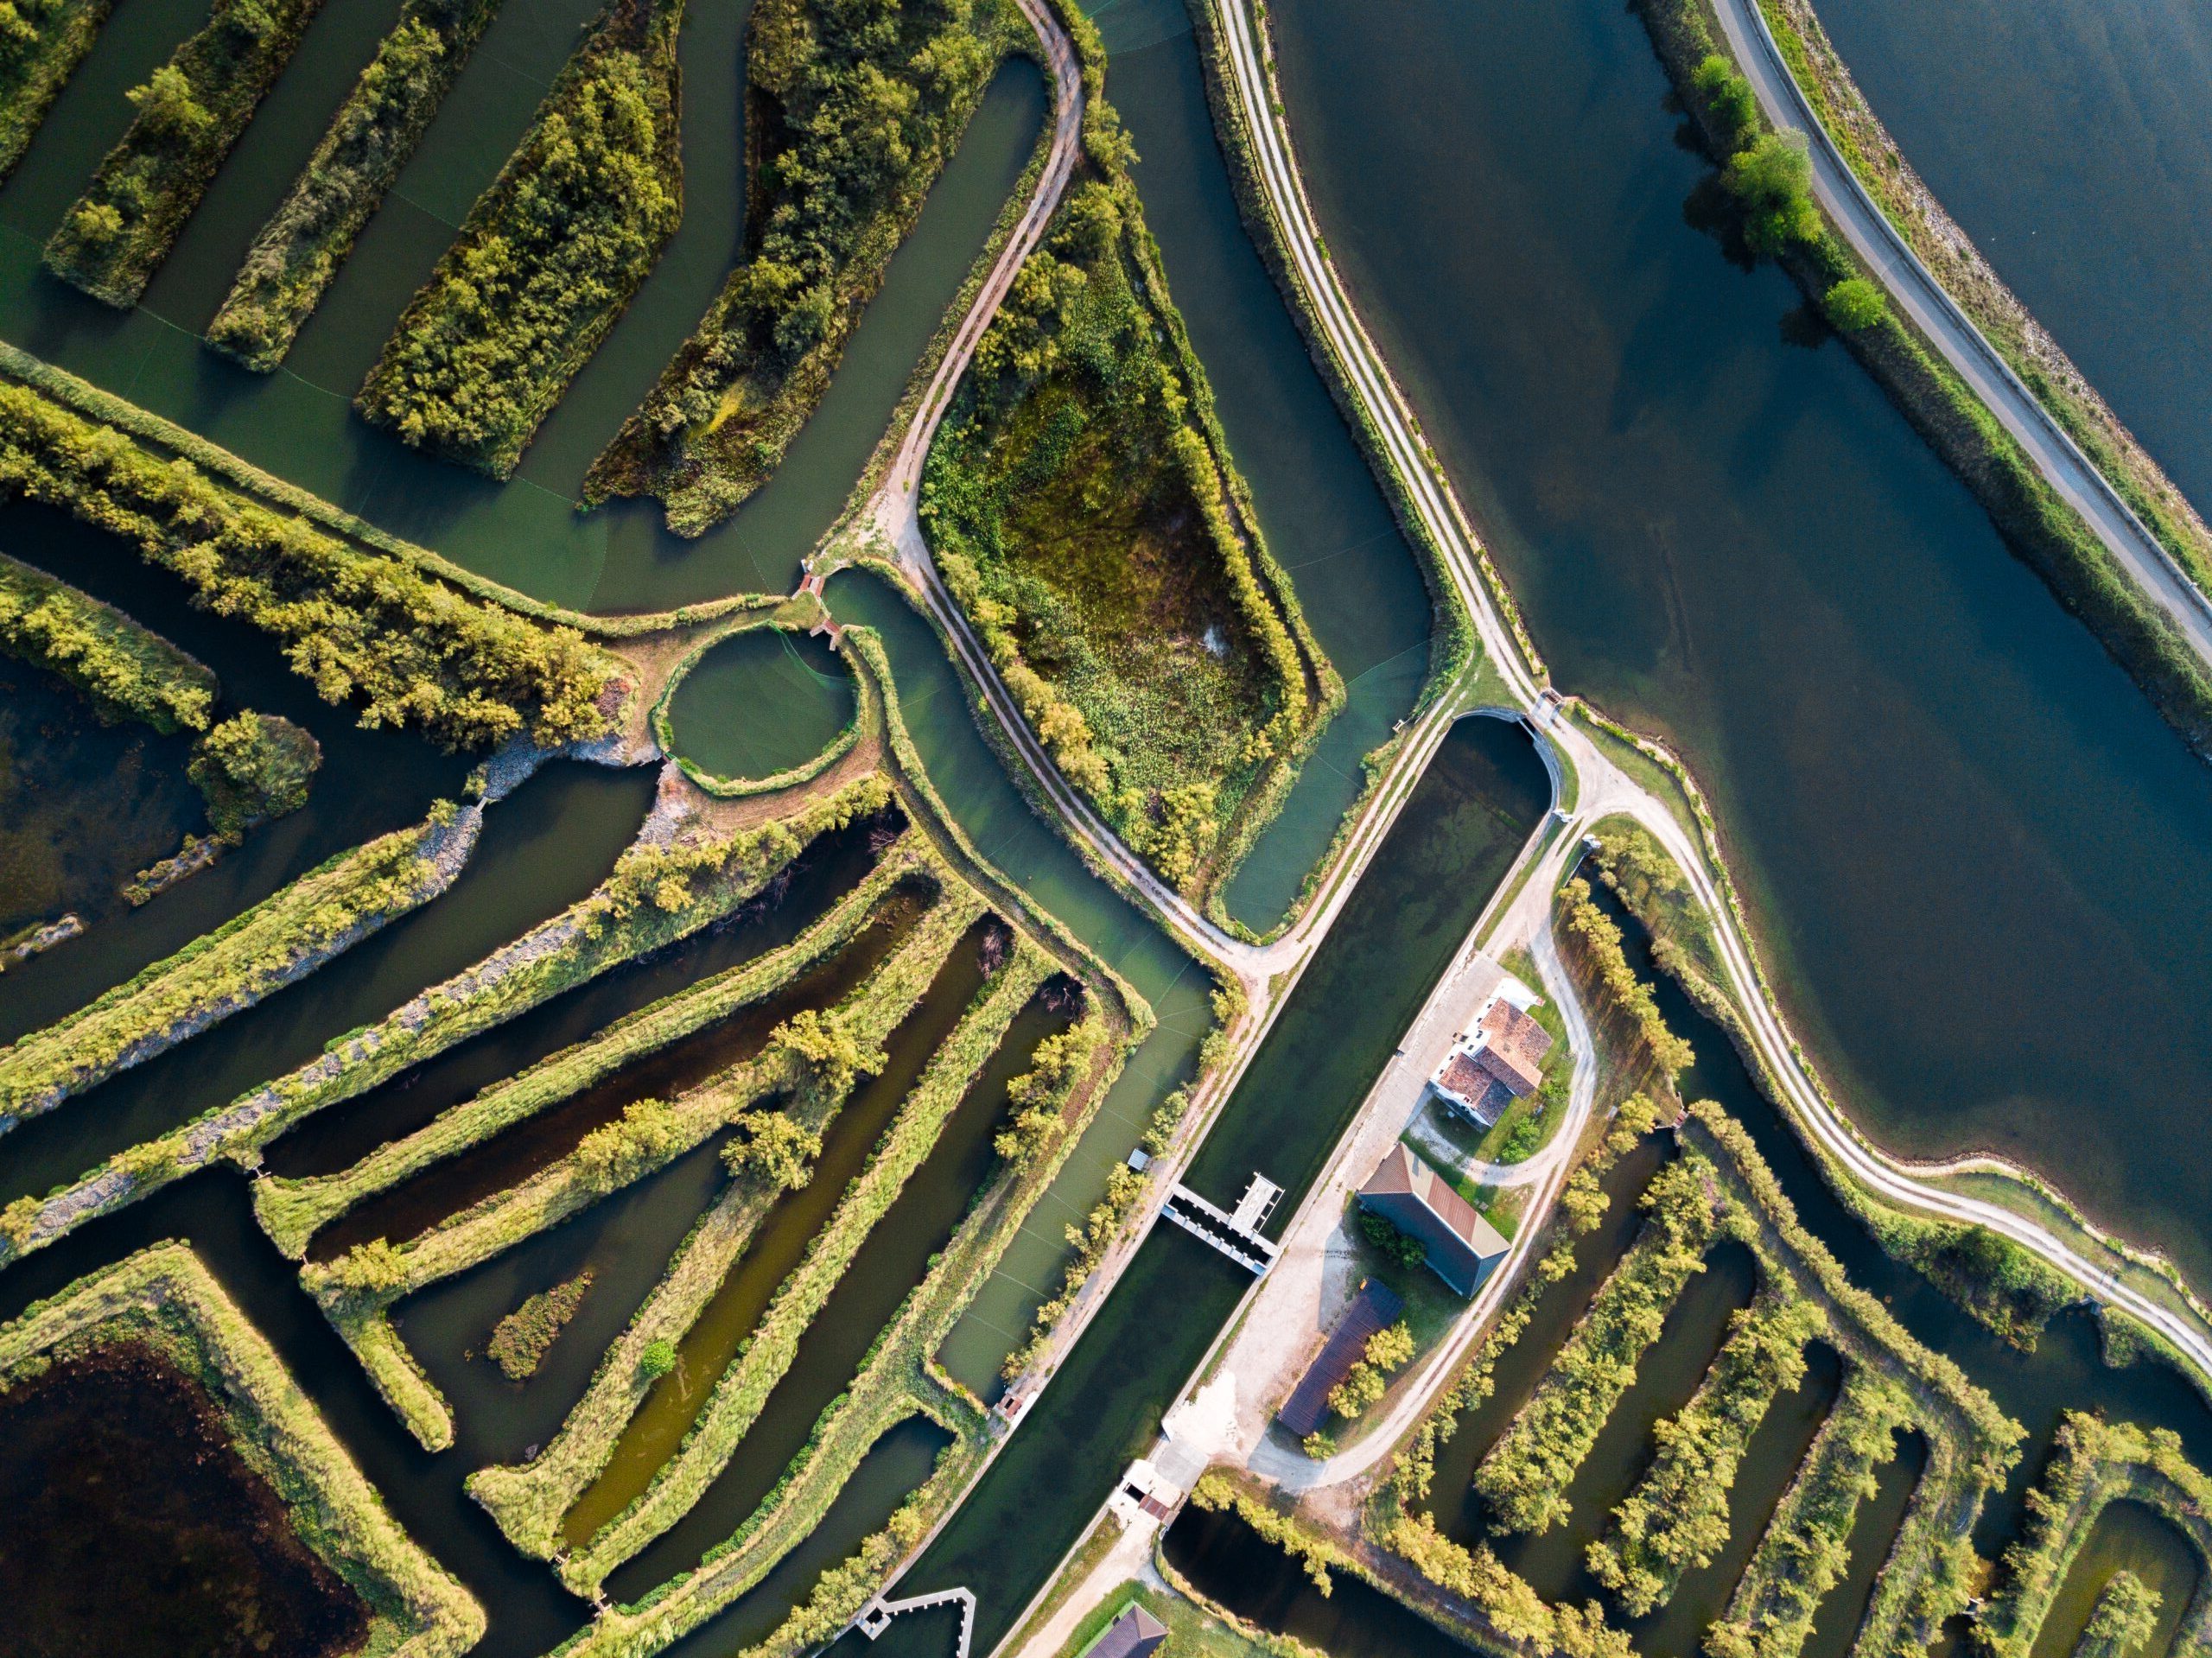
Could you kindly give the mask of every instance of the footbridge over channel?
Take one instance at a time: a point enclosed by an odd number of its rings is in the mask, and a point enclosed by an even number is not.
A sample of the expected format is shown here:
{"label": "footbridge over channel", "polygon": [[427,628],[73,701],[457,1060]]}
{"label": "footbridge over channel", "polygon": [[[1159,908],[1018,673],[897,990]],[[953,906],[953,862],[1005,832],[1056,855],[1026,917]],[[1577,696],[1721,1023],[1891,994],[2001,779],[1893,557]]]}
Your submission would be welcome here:
{"label": "footbridge over channel", "polygon": [[1258,1276],[1266,1274],[1279,1256],[1280,1246],[1261,1235],[1260,1229],[1282,1194],[1282,1189],[1255,1172],[1233,1211],[1224,1211],[1179,1181],[1172,1189],[1160,1211],[1161,1216],[1203,1241]]}
{"label": "footbridge over channel", "polygon": [[854,1625],[872,1642],[880,1637],[899,1614],[924,1611],[948,1604],[957,1604],[961,1610],[955,1658],[969,1658],[977,1601],[972,1591],[963,1586],[899,1599],[889,1599],[878,1593],[854,1620]]}

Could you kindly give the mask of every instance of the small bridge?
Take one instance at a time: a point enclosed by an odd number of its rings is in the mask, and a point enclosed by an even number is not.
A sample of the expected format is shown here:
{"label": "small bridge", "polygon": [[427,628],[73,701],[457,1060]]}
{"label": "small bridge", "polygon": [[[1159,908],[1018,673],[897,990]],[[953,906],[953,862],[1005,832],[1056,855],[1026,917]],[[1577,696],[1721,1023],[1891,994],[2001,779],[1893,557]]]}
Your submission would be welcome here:
{"label": "small bridge", "polygon": [[1255,1172],[1233,1212],[1225,1212],[1179,1182],[1172,1188],[1160,1214],[1258,1276],[1263,1274],[1275,1263],[1281,1247],[1260,1235],[1261,1229],[1283,1191]]}
{"label": "small bridge", "polygon": [[948,1604],[957,1604],[962,1610],[955,1658],[969,1658],[977,1598],[965,1586],[899,1599],[887,1599],[878,1593],[855,1619],[854,1625],[872,1642],[880,1637],[898,1614],[923,1611]]}

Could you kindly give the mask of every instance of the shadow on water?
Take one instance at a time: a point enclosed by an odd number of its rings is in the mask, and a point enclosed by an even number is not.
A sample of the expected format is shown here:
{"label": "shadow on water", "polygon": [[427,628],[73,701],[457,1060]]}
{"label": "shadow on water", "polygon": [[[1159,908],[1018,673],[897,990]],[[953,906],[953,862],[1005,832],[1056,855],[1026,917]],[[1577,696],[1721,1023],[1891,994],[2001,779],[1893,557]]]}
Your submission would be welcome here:
{"label": "shadow on water", "polygon": [[[348,710],[321,702],[268,636],[243,623],[190,607],[182,582],[139,560],[124,543],[40,505],[0,503],[0,550],[66,580],[136,618],[219,671],[225,711],[246,707],[290,719],[312,733],[322,746],[323,760],[305,808],[251,832],[243,845],[145,905],[105,916],[86,934],[0,977],[0,1043],[49,1022],[259,901],[330,856],[367,838],[420,821],[434,797],[458,797],[471,762],[403,732],[361,730]],[[94,735],[95,744],[124,740],[136,727]],[[165,856],[177,849],[181,835],[154,855]]]}
{"label": "shadow on water", "polygon": [[654,780],[649,772],[614,772],[572,762],[556,762],[487,813],[477,847],[447,892],[356,944],[327,965],[210,1029],[0,1135],[0,1202],[48,1191],[129,1146],[166,1131],[311,1059],[332,1039],[385,1014],[417,990],[455,973],[591,891],[632,838],[651,802]]}

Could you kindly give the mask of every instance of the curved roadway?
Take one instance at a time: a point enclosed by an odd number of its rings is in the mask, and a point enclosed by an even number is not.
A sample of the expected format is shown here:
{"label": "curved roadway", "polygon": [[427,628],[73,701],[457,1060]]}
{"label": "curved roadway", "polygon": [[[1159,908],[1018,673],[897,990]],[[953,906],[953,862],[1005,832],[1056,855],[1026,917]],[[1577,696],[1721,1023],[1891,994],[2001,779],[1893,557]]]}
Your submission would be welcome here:
{"label": "curved roadway", "polygon": [[1732,54],[1750,79],[1764,111],[1777,127],[1802,131],[1808,138],[1815,195],[1830,219],[1915,324],[2024,449],[2040,473],[2080,515],[2145,592],[2174,620],[2197,656],[2212,664],[2212,603],[1993,346],[1920,258],[1853,173],[1788,67],[1755,0],[1715,0],[1716,11]]}

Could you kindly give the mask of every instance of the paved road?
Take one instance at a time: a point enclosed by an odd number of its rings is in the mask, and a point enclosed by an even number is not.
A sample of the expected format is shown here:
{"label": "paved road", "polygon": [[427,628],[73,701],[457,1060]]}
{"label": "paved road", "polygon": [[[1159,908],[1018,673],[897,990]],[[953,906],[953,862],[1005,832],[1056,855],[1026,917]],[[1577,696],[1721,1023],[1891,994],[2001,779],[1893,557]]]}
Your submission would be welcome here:
{"label": "paved road", "polygon": [[2040,472],[2084,519],[2145,593],[2174,620],[2199,657],[2212,664],[2212,605],[1982,334],[1920,259],[1852,171],[1783,60],[1755,0],[1716,0],[1716,10],[1732,53],[1748,76],[1770,122],[1808,136],[1815,194],[1856,253],[1876,270],[1897,302],[2024,448]]}
{"label": "paved road", "polygon": [[[1865,1143],[1829,1104],[1803,1068],[1793,1039],[1770,1004],[1733,909],[1714,887],[1700,847],[1663,804],[1614,766],[1583,732],[1537,696],[1476,565],[1473,536],[1446,480],[1420,457],[1408,408],[1357,321],[1319,243],[1243,0],[1209,0],[1229,49],[1236,100],[1252,136],[1269,209],[1286,235],[1296,276],[1311,295],[1329,346],[1346,367],[1351,389],[1410,483],[1414,508],[1445,554],[1446,568],[1492,661],[1524,701],[1533,721],[1573,765],[1581,785],[1570,834],[1611,811],[1625,811],[1647,828],[1681,867],[1699,900],[1713,916],[1729,985],[1745,1013],[1754,1047],[1783,1089],[1801,1128],[1850,1173],[1879,1196],[1910,1211],[1986,1228],[2023,1246],[2107,1303],[2120,1307],[2170,1341],[2205,1385],[2212,1385],[2212,1346],[2201,1323],[2170,1309],[2084,1258],[2050,1230],[1996,1204],[1924,1185],[1908,1166]],[[1724,18],[1744,0],[1721,0]]]}

